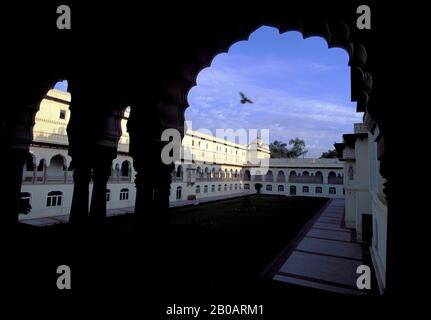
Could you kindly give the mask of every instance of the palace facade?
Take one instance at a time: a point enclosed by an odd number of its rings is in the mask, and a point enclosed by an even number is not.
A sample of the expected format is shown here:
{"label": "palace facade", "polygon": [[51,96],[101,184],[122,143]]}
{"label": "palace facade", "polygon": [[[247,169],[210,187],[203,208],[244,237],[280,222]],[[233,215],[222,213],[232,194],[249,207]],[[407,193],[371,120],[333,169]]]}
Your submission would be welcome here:
{"label": "palace facade", "polygon": [[[192,161],[178,159],[175,163],[175,169],[172,174],[170,203],[176,206],[221,199],[228,197],[257,193],[256,184],[261,186],[260,192],[266,194],[311,196],[344,198],[344,164],[337,159],[270,159],[270,149],[258,138],[248,145],[235,143],[210,135],[188,129],[182,142],[182,154],[187,153],[192,155]],[[34,137],[26,164],[23,170],[23,182],[21,192],[21,200],[31,206],[30,212],[20,214],[20,220],[69,215],[73,192],[73,164],[68,153],[68,138],[66,130],[70,115],[69,106],[71,99],[70,93],[52,89],[41,103],[37,114],[33,133]],[[130,111],[126,108],[121,122],[122,134],[118,146],[118,156],[113,162],[106,192],[107,209],[129,208],[133,211],[136,194],[134,182],[135,173],[132,159],[129,155],[129,137],[126,126]],[[267,165],[262,169],[251,159],[253,154],[256,159],[263,159]]]}

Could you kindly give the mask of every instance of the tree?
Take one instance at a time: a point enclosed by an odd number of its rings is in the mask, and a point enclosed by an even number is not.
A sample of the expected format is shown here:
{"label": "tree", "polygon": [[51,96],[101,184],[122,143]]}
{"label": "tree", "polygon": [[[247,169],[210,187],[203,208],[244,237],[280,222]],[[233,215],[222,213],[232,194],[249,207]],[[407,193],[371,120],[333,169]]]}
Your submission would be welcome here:
{"label": "tree", "polygon": [[261,190],[263,186],[261,183],[256,183],[255,185],[255,189],[257,192],[257,194],[260,194]]}
{"label": "tree", "polygon": [[289,145],[293,145],[291,149],[287,149],[287,144],[281,141],[276,140],[272,142],[269,146],[271,154],[271,158],[297,158],[304,155],[309,151],[305,149],[305,142],[297,137],[289,141]]}
{"label": "tree", "polygon": [[283,158],[287,157],[288,150],[287,148],[287,144],[280,141],[276,140],[271,143],[270,143],[269,147],[271,154],[271,158]]}
{"label": "tree", "polygon": [[295,139],[291,139],[289,142],[289,145],[293,145],[291,149],[288,150],[287,157],[290,158],[297,158],[301,156],[303,156],[303,158],[308,151],[309,150],[305,149],[305,142],[297,137]]}
{"label": "tree", "polygon": [[339,157],[338,153],[335,148],[334,150],[328,150],[327,152],[323,152],[321,156],[319,157],[322,158],[337,158]]}

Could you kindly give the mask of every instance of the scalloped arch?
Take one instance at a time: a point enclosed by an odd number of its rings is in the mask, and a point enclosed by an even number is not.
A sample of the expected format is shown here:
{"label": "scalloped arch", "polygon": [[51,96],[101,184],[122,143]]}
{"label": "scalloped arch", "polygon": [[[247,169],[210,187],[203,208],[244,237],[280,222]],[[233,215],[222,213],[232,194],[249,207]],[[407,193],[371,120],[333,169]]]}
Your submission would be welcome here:
{"label": "scalloped arch", "polygon": [[[248,41],[252,33],[263,25],[267,25],[277,28],[280,34],[292,31],[297,31],[301,33],[304,39],[315,36],[321,37],[327,42],[328,48],[340,48],[345,50],[349,56],[349,65],[351,68],[351,100],[357,102],[357,111],[365,111],[370,97],[373,82],[371,74],[366,71],[367,57],[367,49],[360,43],[352,41],[350,29],[346,23],[338,22],[332,23],[320,21],[291,21],[290,25],[285,23],[256,24],[237,30],[233,30],[227,35],[219,37],[213,35],[212,41],[208,41],[208,45],[198,51],[193,60],[185,63],[179,68],[166,76],[161,92],[164,97],[159,104],[160,114],[166,115],[166,119],[161,119],[162,127],[175,127],[182,132],[183,130],[182,125],[185,119],[185,110],[189,105],[187,99],[188,93],[197,83],[197,76],[204,69],[211,66],[214,59],[218,54],[228,52],[233,45],[241,41]],[[176,113],[178,117],[177,121],[174,120]]]}

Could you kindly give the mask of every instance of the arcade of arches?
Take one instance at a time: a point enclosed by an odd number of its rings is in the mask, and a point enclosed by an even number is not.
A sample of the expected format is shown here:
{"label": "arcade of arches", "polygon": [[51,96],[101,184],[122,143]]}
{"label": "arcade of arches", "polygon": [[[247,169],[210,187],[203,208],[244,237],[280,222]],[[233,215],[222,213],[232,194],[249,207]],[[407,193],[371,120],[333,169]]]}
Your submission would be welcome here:
{"label": "arcade of arches", "polygon": [[[392,139],[391,123],[385,116],[389,107],[377,102],[372,83],[378,81],[376,42],[375,33],[363,33],[355,27],[356,17],[351,5],[309,5],[306,0],[303,4],[294,3],[288,12],[277,10],[277,6],[251,14],[225,13],[201,16],[176,15],[160,11],[163,21],[156,25],[143,21],[138,13],[122,12],[121,8],[107,6],[97,13],[98,8],[81,7],[77,4],[73,9],[80,17],[71,31],[61,32],[45,22],[52,17],[44,12],[47,8],[40,6],[20,11],[34,26],[31,30],[15,24],[20,41],[5,39],[13,48],[5,59],[19,59],[20,64],[3,74],[6,94],[3,98],[0,119],[1,128],[0,139],[1,155],[1,167],[9,169],[3,174],[0,202],[2,206],[1,226],[12,226],[18,222],[18,202],[22,178],[22,171],[32,139],[32,130],[39,103],[48,91],[58,80],[67,79],[73,99],[70,106],[71,116],[67,130],[69,141],[69,153],[73,162],[74,192],[71,211],[71,223],[83,223],[89,215],[102,221],[106,215],[106,186],[116,154],[121,131],[120,121],[126,105],[132,107],[127,127],[130,137],[130,150],[136,175],[136,215],[149,216],[148,208],[156,208],[154,219],[161,222],[165,219],[169,204],[169,190],[174,166],[160,163],[160,151],[164,144],[159,137],[165,128],[175,128],[184,133],[184,112],[187,107],[187,92],[194,86],[198,72],[208,66],[216,54],[228,50],[233,43],[245,39],[261,25],[276,26],[281,32],[300,31],[304,37],[321,36],[328,42],[328,47],[343,47],[350,56],[351,80],[351,99],[357,103],[357,111],[366,113],[379,128],[377,155],[382,176],[387,180],[385,193],[391,215],[391,171],[389,167],[390,157],[386,142]],[[388,227],[388,273],[387,286],[389,291],[397,274],[391,261],[396,254],[394,249],[397,229]],[[94,15],[103,15],[103,32],[92,24]],[[94,182],[92,200],[87,193],[91,175]],[[38,48],[36,53],[28,55],[28,48]],[[395,215],[389,220],[393,223],[400,219]],[[37,44],[40,38],[44,39],[41,45]],[[116,18],[123,13],[125,18]]]}

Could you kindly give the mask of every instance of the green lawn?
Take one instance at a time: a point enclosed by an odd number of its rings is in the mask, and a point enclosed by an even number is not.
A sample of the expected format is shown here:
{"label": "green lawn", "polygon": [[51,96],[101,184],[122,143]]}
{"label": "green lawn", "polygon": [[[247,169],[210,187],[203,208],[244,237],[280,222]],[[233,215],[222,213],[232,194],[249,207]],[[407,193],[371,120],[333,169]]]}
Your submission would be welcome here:
{"label": "green lawn", "polygon": [[244,212],[243,207],[243,198],[239,198],[200,205],[178,208],[172,208],[170,212],[171,246],[172,251],[170,255],[178,261],[180,265],[175,267],[188,279],[195,279],[214,286],[226,284],[249,282],[258,279],[263,271],[298,233],[323,205],[328,199],[261,195],[250,196],[250,200],[257,210],[253,212]]}

